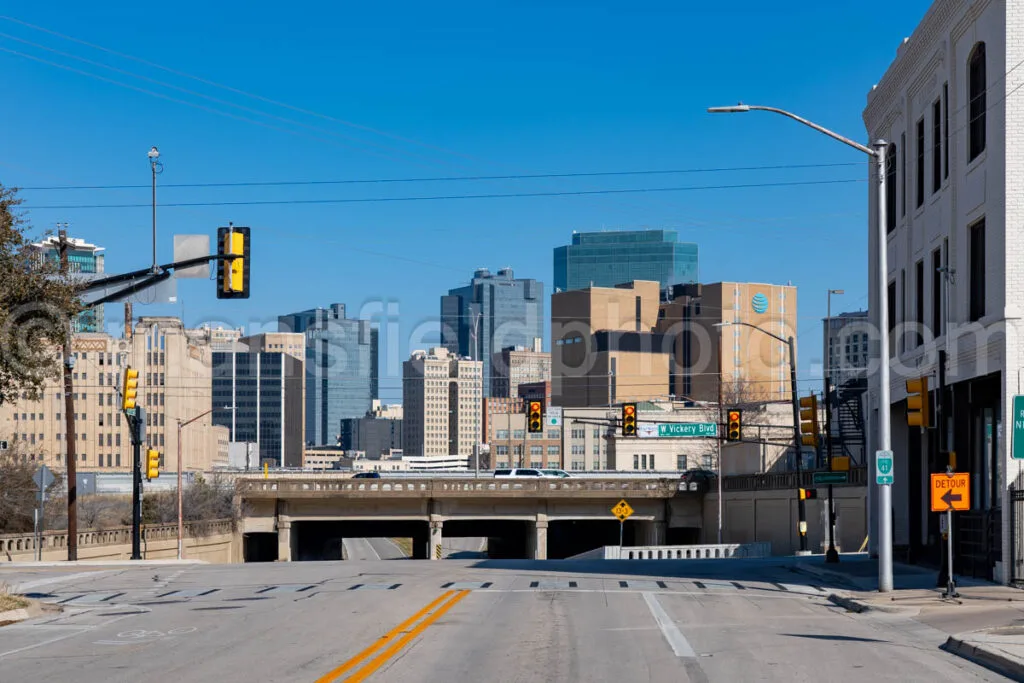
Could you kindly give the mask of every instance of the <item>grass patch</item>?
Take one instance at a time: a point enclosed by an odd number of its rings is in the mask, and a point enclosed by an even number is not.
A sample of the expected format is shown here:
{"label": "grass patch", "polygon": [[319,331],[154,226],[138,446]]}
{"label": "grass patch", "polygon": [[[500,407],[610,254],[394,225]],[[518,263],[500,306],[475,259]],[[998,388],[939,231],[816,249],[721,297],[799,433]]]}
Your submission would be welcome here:
{"label": "grass patch", "polygon": [[17,596],[10,595],[6,593],[0,593],[0,613],[12,610],[24,608],[28,607],[30,603],[27,599]]}
{"label": "grass patch", "polygon": [[408,558],[413,556],[413,542],[411,538],[391,538],[390,540],[396,544]]}

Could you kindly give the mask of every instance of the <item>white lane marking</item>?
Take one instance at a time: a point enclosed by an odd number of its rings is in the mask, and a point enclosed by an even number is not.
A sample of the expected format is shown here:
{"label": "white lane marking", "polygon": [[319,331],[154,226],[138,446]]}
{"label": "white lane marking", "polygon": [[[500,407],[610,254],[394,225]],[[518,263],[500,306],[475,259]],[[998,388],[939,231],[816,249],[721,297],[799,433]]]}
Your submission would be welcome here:
{"label": "white lane marking", "polygon": [[63,575],[16,584],[12,587],[11,591],[15,593],[24,593],[39,587],[59,583],[85,578],[101,576],[114,573],[122,570],[107,570],[101,571],[81,572]]}
{"label": "white lane marking", "polygon": [[643,597],[662,633],[672,648],[677,657],[695,658],[696,654],[686,639],[658,601],[654,593],[644,592]]}
{"label": "white lane marking", "polygon": [[[67,628],[73,630],[69,633],[53,638],[41,641],[19,648],[3,652],[0,652],[0,659],[12,655],[31,650],[53,643],[67,639],[103,627],[108,626],[123,619],[151,611],[152,610],[145,610],[115,617],[105,622],[92,625],[82,626],[38,626],[27,624],[22,628]],[[6,628],[18,628],[16,626]]]}
{"label": "white lane marking", "polygon": [[380,555],[369,539],[361,539],[365,542],[366,546],[378,561],[382,559]]}

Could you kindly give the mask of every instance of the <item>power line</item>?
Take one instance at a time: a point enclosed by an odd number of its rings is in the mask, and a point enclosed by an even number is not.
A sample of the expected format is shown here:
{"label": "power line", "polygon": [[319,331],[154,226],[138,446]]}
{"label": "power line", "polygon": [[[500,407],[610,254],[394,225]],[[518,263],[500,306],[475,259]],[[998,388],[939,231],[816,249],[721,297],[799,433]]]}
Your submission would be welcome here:
{"label": "power line", "polygon": [[[712,190],[765,188],[803,186],[814,186],[857,183],[865,183],[866,179],[838,179],[830,180],[791,181],[764,183],[646,188],[627,188],[592,190],[542,192],[496,193],[469,195],[453,195],[319,199],[301,200],[264,200],[160,203],[161,208],[188,207],[282,205],[301,205],[427,201],[477,199],[529,198],[538,197],[611,195],[641,193],[678,192]],[[86,209],[150,208],[149,202],[128,204],[39,205],[23,205],[23,209],[37,210],[48,209],[58,210],[71,209],[79,210]]]}
{"label": "power line", "polygon": [[[168,183],[160,185],[161,189],[170,188],[260,187],[342,185],[357,184],[381,184],[480,181],[605,177],[620,176],[640,176],[732,172],[791,170],[837,167],[864,166],[866,162],[840,162],[836,163],[790,164],[738,167],[717,167],[682,169],[663,169],[616,171],[493,175],[355,179],[215,182],[187,183]],[[149,184],[112,184],[108,185],[78,185],[18,187],[18,191],[110,190],[149,189]]]}

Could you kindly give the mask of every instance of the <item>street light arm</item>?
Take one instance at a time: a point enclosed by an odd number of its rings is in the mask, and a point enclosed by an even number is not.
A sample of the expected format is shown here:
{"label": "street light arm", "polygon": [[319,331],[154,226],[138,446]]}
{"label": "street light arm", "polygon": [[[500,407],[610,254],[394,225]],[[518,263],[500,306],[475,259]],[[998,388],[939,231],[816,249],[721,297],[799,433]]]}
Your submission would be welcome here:
{"label": "street light arm", "polygon": [[728,325],[742,325],[759,331],[775,339],[784,344],[788,344],[789,340],[766,330],[758,326],[748,322],[736,320],[738,321],[728,321]]}
{"label": "street light arm", "polygon": [[739,113],[749,111],[764,111],[778,114],[792,119],[817,131],[873,157],[877,157],[881,152],[861,144],[793,113],[780,108],[767,106],[741,104],[736,106],[726,107],[714,107],[708,108],[708,113]]}
{"label": "street light arm", "polygon": [[182,422],[179,421],[180,425],[182,428],[208,415],[214,411],[214,409],[210,409],[186,421]]}

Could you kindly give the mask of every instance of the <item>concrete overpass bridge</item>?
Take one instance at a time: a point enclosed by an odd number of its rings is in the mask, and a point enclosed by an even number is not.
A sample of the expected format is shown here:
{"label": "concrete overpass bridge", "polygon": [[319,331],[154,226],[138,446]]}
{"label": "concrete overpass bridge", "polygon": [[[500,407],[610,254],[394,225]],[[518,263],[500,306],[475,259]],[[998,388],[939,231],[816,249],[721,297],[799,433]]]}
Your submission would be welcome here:
{"label": "concrete overpass bridge", "polygon": [[701,542],[703,494],[677,477],[524,479],[464,478],[445,477],[358,479],[332,473],[239,476],[236,481],[236,504],[241,507],[245,557],[249,561],[340,559],[341,539],[355,537],[413,538],[414,557],[437,559],[436,551],[445,537],[487,537],[492,557],[560,558],[619,542],[619,523],[610,508],[624,498],[635,511],[623,527],[626,545],[656,545]]}

